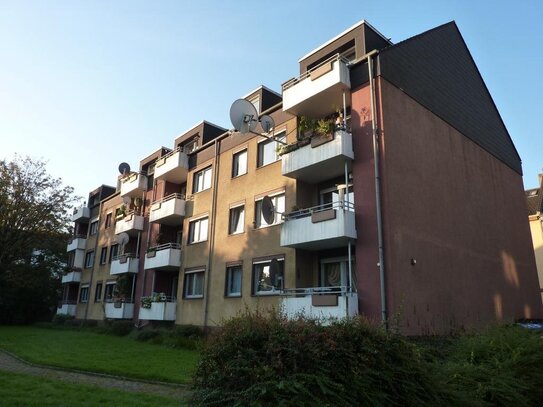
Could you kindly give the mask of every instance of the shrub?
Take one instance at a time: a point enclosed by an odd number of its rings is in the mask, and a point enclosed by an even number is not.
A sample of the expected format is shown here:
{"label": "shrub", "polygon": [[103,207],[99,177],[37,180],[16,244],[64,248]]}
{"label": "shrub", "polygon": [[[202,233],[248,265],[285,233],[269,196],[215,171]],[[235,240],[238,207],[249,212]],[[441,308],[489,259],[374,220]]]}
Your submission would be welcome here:
{"label": "shrub", "polygon": [[321,326],[315,320],[299,319],[290,321],[275,313],[264,315],[257,313],[245,313],[226,322],[220,332],[210,339],[202,353],[202,357],[194,377],[192,402],[196,405],[260,405],[361,405],[421,405],[435,403],[438,399],[436,387],[428,375],[416,347],[398,336],[389,334],[370,327],[361,318],[334,323],[330,326]]}
{"label": "shrub", "polygon": [[75,320],[75,317],[70,315],[64,314],[57,314],[53,316],[52,320],[52,324],[55,325],[65,325],[67,321],[71,321]]}
{"label": "shrub", "polygon": [[204,337],[204,331],[200,327],[192,325],[184,325],[180,326],[177,326],[174,331],[174,335],[176,336],[183,337],[191,339],[200,339]]}
{"label": "shrub", "polygon": [[132,321],[124,321],[121,320],[117,321],[112,321],[109,326],[108,333],[113,335],[120,336],[125,336],[129,334],[132,330],[134,325]]}
{"label": "shrub", "polygon": [[155,330],[143,330],[139,332],[138,332],[136,336],[136,340],[141,341],[149,341],[154,338],[158,336],[160,336],[160,332]]}

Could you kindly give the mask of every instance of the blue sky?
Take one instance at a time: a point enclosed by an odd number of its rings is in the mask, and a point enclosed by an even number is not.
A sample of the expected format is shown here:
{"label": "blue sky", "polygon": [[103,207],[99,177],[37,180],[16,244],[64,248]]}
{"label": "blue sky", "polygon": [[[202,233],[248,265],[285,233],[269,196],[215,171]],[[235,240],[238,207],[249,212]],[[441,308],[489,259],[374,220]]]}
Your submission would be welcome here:
{"label": "blue sky", "polygon": [[76,188],[76,192],[83,196],[101,183],[115,185],[118,163],[128,161],[134,169],[141,159],[163,145],[171,147],[176,136],[204,119],[229,128],[228,112],[231,102],[262,84],[280,92],[280,84],[297,74],[297,59],[360,20],[365,19],[393,41],[397,42],[451,20],[455,20],[482,74],[523,161],[525,188],[537,186],[537,175],[543,169],[543,134],[539,120],[543,115],[543,52],[543,1],[330,1],[196,1],[48,1],[0,0],[0,158],[12,158],[14,153],[47,160],[49,172]]}

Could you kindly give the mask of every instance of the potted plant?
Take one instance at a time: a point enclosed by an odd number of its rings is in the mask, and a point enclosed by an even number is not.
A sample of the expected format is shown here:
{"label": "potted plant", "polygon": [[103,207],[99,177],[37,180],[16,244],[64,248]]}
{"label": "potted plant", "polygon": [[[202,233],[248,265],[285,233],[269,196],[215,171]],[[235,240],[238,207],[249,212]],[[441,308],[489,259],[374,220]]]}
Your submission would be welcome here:
{"label": "potted plant", "polygon": [[309,144],[310,140],[314,133],[316,128],[316,120],[309,118],[305,116],[301,116],[299,120],[298,127],[297,145],[300,147]]}
{"label": "potted plant", "polygon": [[317,124],[316,132],[318,136],[311,138],[311,147],[313,148],[319,146],[328,142],[334,139],[335,124],[333,120],[325,119],[320,119]]}

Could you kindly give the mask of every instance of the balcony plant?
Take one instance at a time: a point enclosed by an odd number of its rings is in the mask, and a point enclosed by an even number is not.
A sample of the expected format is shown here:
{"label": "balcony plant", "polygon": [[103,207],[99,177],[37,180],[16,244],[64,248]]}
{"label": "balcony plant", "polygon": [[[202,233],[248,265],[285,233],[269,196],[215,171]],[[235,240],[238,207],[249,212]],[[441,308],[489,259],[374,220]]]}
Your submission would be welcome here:
{"label": "balcony plant", "polygon": [[167,302],[167,296],[162,292],[160,293],[154,293],[150,296],[147,296],[141,297],[141,307],[144,308],[149,309],[152,307],[152,303],[155,302]]}
{"label": "balcony plant", "polygon": [[291,144],[278,146],[276,151],[279,156],[289,153],[299,148],[299,147],[298,143],[293,143]]}
{"label": "balcony plant", "polygon": [[126,205],[123,204],[121,207],[117,208],[115,212],[115,216],[116,220],[120,220],[124,218],[125,217],[127,212],[127,208]]}

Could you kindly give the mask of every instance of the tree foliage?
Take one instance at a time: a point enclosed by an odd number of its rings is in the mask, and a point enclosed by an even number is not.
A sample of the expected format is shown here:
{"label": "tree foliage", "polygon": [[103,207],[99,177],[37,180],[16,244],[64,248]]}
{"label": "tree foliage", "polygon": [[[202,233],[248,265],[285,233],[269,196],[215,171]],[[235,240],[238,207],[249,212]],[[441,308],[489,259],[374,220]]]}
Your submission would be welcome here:
{"label": "tree foliage", "polygon": [[0,160],[0,323],[21,323],[30,322],[47,314],[54,305],[57,299],[60,274],[65,266],[65,248],[69,227],[69,209],[74,203],[73,188],[62,185],[62,181],[48,175],[44,161],[15,157],[14,161]]}

